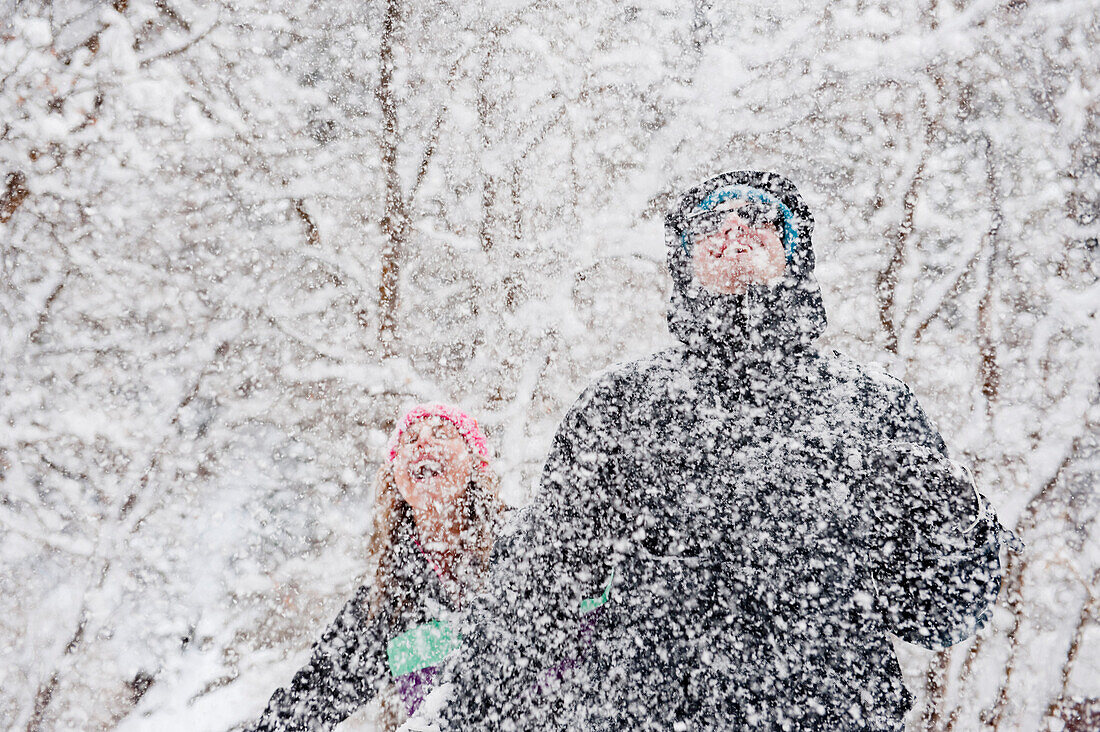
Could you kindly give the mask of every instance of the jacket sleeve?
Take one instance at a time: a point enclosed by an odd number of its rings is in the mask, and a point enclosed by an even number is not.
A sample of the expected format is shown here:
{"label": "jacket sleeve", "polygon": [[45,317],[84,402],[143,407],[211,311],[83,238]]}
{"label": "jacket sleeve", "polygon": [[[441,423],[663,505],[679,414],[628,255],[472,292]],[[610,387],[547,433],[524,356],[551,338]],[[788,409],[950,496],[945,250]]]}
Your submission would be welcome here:
{"label": "jacket sleeve", "polygon": [[344,607],[312,649],[310,660],[296,673],[288,686],[278,689],[271,698],[259,721],[249,728],[254,732],[300,732],[329,729],[344,720],[372,698],[385,675],[385,619],[381,616],[367,620],[367,590],[363,586]]}
{"label": "jacket sleeve", "polygon": [[1001,528],[992,509],[976,489],[968,470],[948,458],[943,442],[907,388],[903,386],[888,402],[890,408],[878,439],[867,450],[867,467],[860,493],[872,586],[888,630],[906,641],[930,648],[943,648],[969,637],[987,622],[1000,587],[1001,573],[999,554]]}
{"label": "jacket sleeve", "polygon": [[463,650],[444,678],[454,685],[450,704],[443,710],[440,722],[444,730],[519,729],[546,729],[544,700],[532,692],[540,673],[574,654],[578,639],[581,601],[601,594],[608,577],[615,540],[625,531],[618,494],[620,393],[606,382],[597,382],[580,397],[559,426],[541,477],[539,492],[530,506],[521,512],[494,548],[489,590],[477,600],[463,635]]}

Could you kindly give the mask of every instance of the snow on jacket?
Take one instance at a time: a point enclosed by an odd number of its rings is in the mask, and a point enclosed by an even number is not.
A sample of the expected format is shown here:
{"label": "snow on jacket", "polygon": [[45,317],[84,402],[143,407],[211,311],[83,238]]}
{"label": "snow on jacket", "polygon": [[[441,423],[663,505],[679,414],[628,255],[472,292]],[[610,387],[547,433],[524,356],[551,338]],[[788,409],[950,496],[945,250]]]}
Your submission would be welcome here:
{"label": "snow on jacket", "polygon": [[[769,173],[740,172],[720,176],[686,193],[666,221],[673,289],[668,326],[681,345],[608,371],[587,388],[562,420],[544,469],[539,493],[495,551],[490,593],[479,598],[456,663],[449,671],[454,700],[443,712],[443,729],[670,729],[676,720],[693,729],[900,729],[910,702],[887,632],[930,648],[957,642],[981,626],[999,589],[998,524],[976,493],[967,473],[949,460],[942,440],[904,383],[813,345],[826,323],[811,247],[812,218],[791,182]],[[689,249],[681,239],[683,217],[714,191],[738,183],[769,191],[786,205],[796,237],[783,281],[736,295],[712,294],[693,285]],[[594,644],[581,655],[574,646],[577,600],[598,594],[612,576],[610,600],[601,611]],[[561,658],[583,658],[570,685],[556,698],[526,694],[533,675]]]}
{"label": "snow on jacket", "polygon": [[406,713],[412,714],[430,689],[438,666],[457,649],[459,642],[457,628],[450,619],[456,609],[437,575],[411,540],[400,543],[398,566],[404,568],[403,586],[407,588],[407,594],[384,607],[372,618],[369,613],[370,593],[366,585],[360,587],[312,648],[310,659],[295,675],[289,685],[275,691],[260,719],[251,729],[255,732],[301,732],[331,729],[392,684],[400,697]]}

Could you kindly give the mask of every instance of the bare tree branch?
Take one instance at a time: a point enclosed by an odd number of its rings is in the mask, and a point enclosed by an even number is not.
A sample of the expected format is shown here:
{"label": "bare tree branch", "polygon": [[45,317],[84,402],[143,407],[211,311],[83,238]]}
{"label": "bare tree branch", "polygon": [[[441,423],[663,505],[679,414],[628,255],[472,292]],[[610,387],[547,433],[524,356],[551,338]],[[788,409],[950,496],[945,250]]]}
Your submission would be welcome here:
{"label": "bare tree branch", "polygon": [[36,344],[40,342],[43,331],[49,321],[53,304],[60,294],[66,283],[69,276],[70,272],[66,271],[59,279],[57,283],[44,302],[35,327],[28,336],[28,342]]}
{"label": "bare tree branch", "polygon": [[[880,323],[886,336],[886,349],[892,353],[897,354],[899,328],[895,320],[897,278],[904,262],[909,237],[914,227],[914,217],[918,193],[923,181],[924,170],[930,156],[936,121],[928,110],[929,100],[924,96],[922,106],[925,116],[925,121],[922,148],[918,163],[910,180],[902,201],[903,217],[894,234],[891,255],[884,270],[878,273],[876,280],[876,293]],[[941,85],[942,81],[937,81],[937,86]]]}
{"label": "bare tree branch", "polygon": [[[33,712],[26,726],[26,732],[38,732],[43,729],[43,724],[46,713],[52,701],[59,682],[60,670],[54,670],[44,684],[40,685],[35,695]],[[83,639],[87,620],[86,611],[82,608],[77,626],[63,652],[63,657],[71,655],[79,646]]]}
{"label": "bare tree branch", "polygon": [[[1009,656],[1004,667],[1004,675],[990,719],[991,729],[997,729],[1008,704],[1012,678],[1016,668],[1016,661],[1019,651],[1019,633],[1024,617],[1024,608],[1022,598],[1022,586],[1023,576],[1028,566],[1027,556],[1019,551],[1008,555],[1001,592],[1006,598],[1013,617],[1013,625],[1006,634],[1009,645]],[[1082,448],[1092,429],[1092,424],[1087,418],[1083,430],[1073,441],[1066,455],[1051,478],[1046,482],[1041,490],[1029,501],[1016,524],[1015,533],[1022,535],[1034,528],[1041,509],[1047,504],[1065,474],[1081,455]],[[978,639],[976,646],[984,639]]]}
{"label": "bare tree branch", "polygon": [[920,342],[926,330],[942,313],[946,303],[958,297],[962,292],[967,282],[972,278],[982,250],[978,250],[957,273],[951,285],[945,291],[944,296],[940,298],[935,308],[924,317],[914,330],[912,337],[913,344]]}
{"label": "bare tree branch", "polygon": [[379,312],[378,335],[384,358],[395,355],[398,301],[398,287],[402,254],[409,228],[409,219],[406,200],[402,192],[398,168],[400,135],[398,124],[396,92],[394,85],[394,51],[400,16],[399,0],[387,0],[381,32],[379,52],[379,80],[376,96],[382,111],[381,153],[385,191],[381,228],[385,238],[381,258],[381,275],[378,293],[378,308]]}
{"label": "bare tree branch", "polygon": [[220,19],[215,19],[205,30],[194,36],[187,41],[181,46],[143,58],[139,62],[139,66],[145,67],[157,61],[182,54],[209,35],[215,28],[219,26]]}
{"label": "bare tree branch", "polygon": [[305,225],[307,230],[307,242],[312,246],[319,246],[321,242],[319,231],[312,218],[305,209],[303,199],[298,198],[293,200],[292,204],[294,212]]}
{"label": "bare tree branch", "polygon": [[990,253],[987,260],[985,286],[978,310],[978,343],[980,355],[981,392],[985,400],[987,418],[992,419],[993,405],[998,395],[1000,376],[993,330],[994,287],[996,280],[997,241],[1002,219],[999,188],[996,178],[996,170],[993,159],[994,152],[992,141],[985,135],[986,170],[991,212],[991,220],[990,227],[986,235]]}
{"label": "bare tree branch", "polygon": [[15,212],[28,196],[30,192],[26,185],[27,180],[25,174],[21,171],[17,170],[8,173],[4,192],[0,194],[0,223],[6,223],[11,219]]}
{"label": "bare tree branch", "polygon": [[1100,584],[1100,570],[1094,572],[1089,583],[1085,587],[1087,593],[1086,600],[1083,605],[1069,646],[1062,667],[1061,687],[1057,695],[1048,706],[1045,718],[1053,718],[1068,696],[1069,686],[1072,675],[1078,661],[1084,635],[1088,628],[1096,622],[1096,617],[1100,610],[1100,598],[1094,593],[1094,589]]}

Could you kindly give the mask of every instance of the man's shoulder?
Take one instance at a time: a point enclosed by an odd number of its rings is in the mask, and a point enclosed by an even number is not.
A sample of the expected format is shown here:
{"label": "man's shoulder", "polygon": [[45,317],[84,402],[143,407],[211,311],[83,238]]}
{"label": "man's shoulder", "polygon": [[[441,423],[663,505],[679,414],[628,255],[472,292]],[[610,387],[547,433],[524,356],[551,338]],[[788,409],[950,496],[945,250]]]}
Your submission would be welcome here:
{"label": "man's shoulder", "polygon": [[607,376],[613,380],[627,380],[639,378],[650,378],[656,376],[662,376],[680,369],[683,365],[683,347],[672,346],[637,359],[615,363],[600,372],[599,377]]}
{"label": "man's shoulder", "polygon": [[913,392],[905,382],[889,373],[880,364],[862,364],[836,351],[821,355],[821,368],[826,378],[840,385],[839,390],[868,424],[873,426],[886,439],[922,444],[939,453],[944,453],[946,449],[937,429],[924,412]]}
{"label": "man's shoulder", "polygon": [[615,363],[593,374],[590,388],[602,389],[625,390],[634,394],[640,389],[644,391],[648,385],[665,380],[681,371],[683,367],[683,350],[676,347],[670,347],[640,358]]}
{"label": "man's shoulder", "polygon": [[816,361],[820,374],[832,380],[853,385],[868,393],[889,396],[901,396],[909,393],[909,387],[900,379],[890,374],[883,365],[874,362],[862,363],[839,351],[831,349],[820,352]]}
{"label": "man's shoulder", "polygon": [[615,363],[593,374],[574,406],[581,407],[595,405],[611,401],[620,406],[645,399],[647,395],[653,393],[655,385],[663,383],[681,373],[683,365],[683,354],[681,348],[671,347],[637,359]]}

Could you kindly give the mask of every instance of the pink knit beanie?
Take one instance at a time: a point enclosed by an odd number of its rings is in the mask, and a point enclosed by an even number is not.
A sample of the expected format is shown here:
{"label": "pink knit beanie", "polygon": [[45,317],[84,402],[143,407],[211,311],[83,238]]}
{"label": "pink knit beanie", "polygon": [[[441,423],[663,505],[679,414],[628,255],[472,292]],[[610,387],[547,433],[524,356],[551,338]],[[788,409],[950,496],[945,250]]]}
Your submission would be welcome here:
{"label": "pink knit beanie", "polygon": [[484,434],[475,419],[456,407],[440,403],[428,403],[415,406],[406,412],[399,422],[389,441],[389,458],[391,462],[395,458],[398,441],[405,430],[415,422],[433,416],[448,420],[456,427],[474,453],[480,457],[483,462],[488,462],[489,454]]}

